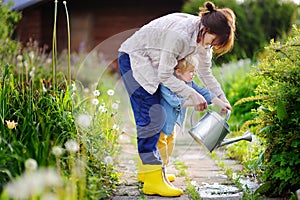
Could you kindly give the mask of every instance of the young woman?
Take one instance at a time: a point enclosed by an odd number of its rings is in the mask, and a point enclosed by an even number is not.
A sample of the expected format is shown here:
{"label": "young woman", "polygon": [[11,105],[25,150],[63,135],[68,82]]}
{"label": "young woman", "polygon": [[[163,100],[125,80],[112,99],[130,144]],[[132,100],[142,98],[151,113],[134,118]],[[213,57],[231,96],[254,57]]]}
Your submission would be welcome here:
{"label": "young woman", "polygon": [[204,97],[195,90],[174,76],[174,69],[177,65],[177,60],[181,60],[189,55],[194,55],[197,59],[196,71],[200,80],[204,83],[209,90],[214,93],[223,101],[229,104],[226,97],[219,84],[212,74],[210,69],[213,50],[217,54],[222,55],[229,51],[233,46],[235,27],[235,16],[232,10],[227,8],[217,9],[212,2],[206,2],[198,16],[181,13],[173,13],[156,19],[143,26],[123,43],[119,49],[119,57],[118,59],[120,72],[129,96],[136,123],[137,135],[138,153],[143,165],[144,180],[143,191],[146,194],[154,194],[164,196],[179,196],[183,194],[182,190],[173,186],[167,179],[164,170],[157,145],[161,130],[165,122],[165,117],[163,109],[160,104],[161,97],[159,88],[160,82],[173,92],[185,98],[190,98],[195,106],[195,110],[202,111],[207,108],[207,103]]}

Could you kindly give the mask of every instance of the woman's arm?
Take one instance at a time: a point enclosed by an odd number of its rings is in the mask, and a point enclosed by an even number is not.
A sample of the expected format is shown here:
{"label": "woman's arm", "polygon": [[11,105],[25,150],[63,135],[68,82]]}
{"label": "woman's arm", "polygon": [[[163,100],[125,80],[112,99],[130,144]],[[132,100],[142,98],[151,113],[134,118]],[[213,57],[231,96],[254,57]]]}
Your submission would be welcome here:
{"label": "woman's arm", "polygon": [[212,49],[211,48],[207,48],[207,49],[200,46],[198,46],[196,52],[193,56],[195,56],[195,57],[198,62],[196,68],[197,75],[200,80],[210,91],[218,96],[224,94],[224,93],[219,82],[216,79],[212,73],[211,68],[212,53]]}
{"label": "woman's arm", "polygon": [[203,88],[198,85],[198,84],[193,81],[190,84],[190,86],[194,89],[205,98],[205,99],[208,104],[211,104],[211,100],[216,97],[216,95],[208,90],[207,88]]}

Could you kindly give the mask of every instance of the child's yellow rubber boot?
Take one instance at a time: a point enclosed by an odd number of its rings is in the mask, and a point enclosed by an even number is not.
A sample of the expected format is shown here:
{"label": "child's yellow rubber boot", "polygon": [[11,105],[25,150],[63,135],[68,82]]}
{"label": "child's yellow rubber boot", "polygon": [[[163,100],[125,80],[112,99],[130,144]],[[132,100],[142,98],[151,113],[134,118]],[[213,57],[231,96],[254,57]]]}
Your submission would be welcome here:
{"label": "child's yellow rubber boot", "polygon": [[[162,132],[160,132],[160,137],[158,141],[157,146],[159,150],[161,158],[163,162],[163,165],[166,166],[168,165],[170,156],[171,156],[175,145],[175,134],[173,131],[172,134],[169,136],[168,136]],[[169,181],[175,181],[176,176],[174,175],[176,174],[168,174],[166,171],[166,175]]]}
{"label": "child's yellow rubber boot", "polygon": [[144,166],[147,170],[144,174],[144,181],[143,188],[142,190],[144,194],[149,195],[158,195],[168,197],[173,197],[180,196],[184,193],[181,189],[177,188],[174,186],[166,179],[164,170],[162,166],[160,165],[144,165]]}

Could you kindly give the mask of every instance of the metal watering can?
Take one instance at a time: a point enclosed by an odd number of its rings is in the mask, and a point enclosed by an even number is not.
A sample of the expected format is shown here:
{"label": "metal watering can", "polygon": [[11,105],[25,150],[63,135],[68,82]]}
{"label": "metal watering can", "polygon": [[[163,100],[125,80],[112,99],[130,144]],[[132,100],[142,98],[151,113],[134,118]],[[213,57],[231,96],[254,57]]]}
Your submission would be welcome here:
{"label": "metal watering can", "polygon": [[204,144],[209,151],[211,152],[216,148],[236,142],[241,140],[245,140],[251,142],[252,140],[252,135],[250,131],[249,130],[244,133],[243,136],[226,140],[223,139],[229,134],[229,127],[228,122],[227,122],[230,116],[230,111],[228,111],[225,118],[224,118],[217,113],[217,112],[209,110],[208,112],[204,114],[200,120],[194,125],[193,126],[192,119],[194,111],[192,113],[190,118],[190,122],[192,127],[189,131],[189,133],[194,139],[196,141],[200,144]]}

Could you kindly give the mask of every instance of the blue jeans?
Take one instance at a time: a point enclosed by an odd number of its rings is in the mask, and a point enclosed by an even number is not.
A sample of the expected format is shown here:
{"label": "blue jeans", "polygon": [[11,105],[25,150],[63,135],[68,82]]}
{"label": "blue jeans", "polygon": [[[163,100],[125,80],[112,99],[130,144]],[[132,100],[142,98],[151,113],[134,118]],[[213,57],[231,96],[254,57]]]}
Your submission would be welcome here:
{"label": "blue jeans", "polygon": [[129,95],[130,99],[131,106],[133,111],[136,125],[137,133],[137,140],[139,156],[144,164],[150,164],[154,165],[158,164],[162,164],[159,152],[157,147],[157,143],[160,135],[160,132],[165,122],[165,114],[161,105],[160,104],[160,98],[159,89],[153,94],[148,93],[134,78],[132,72],[129,55],[125,53],[119,53],[118,60],[119,67],[120,73],[126,89]]}

